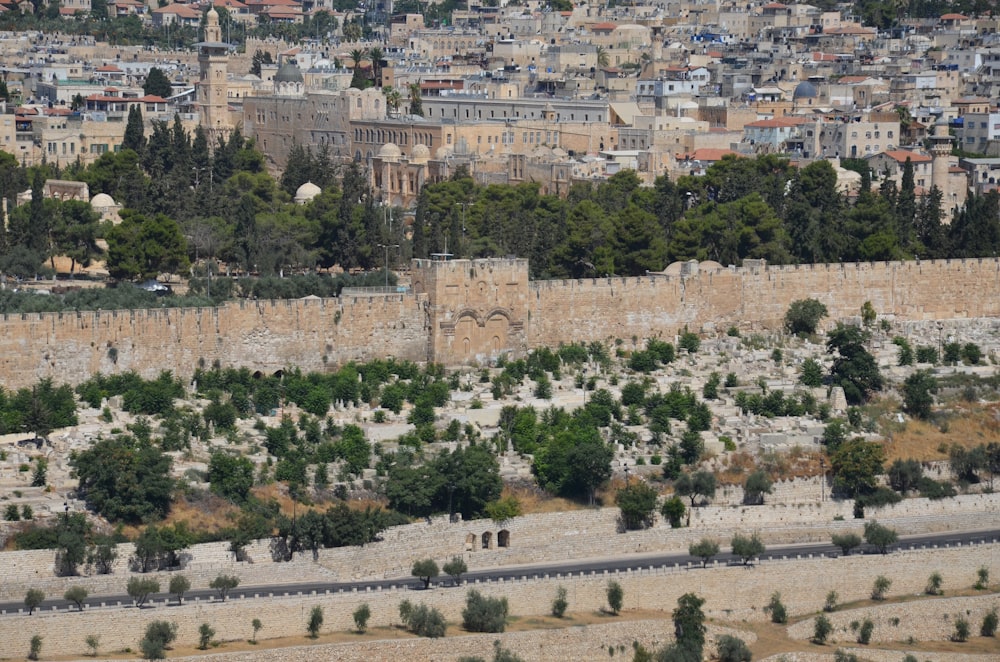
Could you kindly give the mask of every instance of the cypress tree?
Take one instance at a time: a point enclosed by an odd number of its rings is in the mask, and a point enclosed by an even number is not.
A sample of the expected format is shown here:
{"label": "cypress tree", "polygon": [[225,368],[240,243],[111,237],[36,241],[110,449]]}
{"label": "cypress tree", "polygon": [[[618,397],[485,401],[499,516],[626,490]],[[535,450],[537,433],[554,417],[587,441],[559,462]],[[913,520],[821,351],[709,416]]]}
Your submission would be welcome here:
{"label": "cypress tree", "polygon": [[126,128],[122,145],[122,149],[130,149],[139,154],[143,151],[145,144],[145,139],[142,112],[138,106],[132,106],[129,111]]}

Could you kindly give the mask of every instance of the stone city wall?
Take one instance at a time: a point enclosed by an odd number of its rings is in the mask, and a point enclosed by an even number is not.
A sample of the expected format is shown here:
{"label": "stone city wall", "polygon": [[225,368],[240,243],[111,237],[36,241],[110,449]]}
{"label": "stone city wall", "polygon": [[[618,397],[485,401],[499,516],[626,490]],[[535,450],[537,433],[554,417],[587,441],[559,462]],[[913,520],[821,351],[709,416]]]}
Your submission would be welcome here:
{"label": "stone city wall", "polygon": [[687,275],[653,275],[637,278],[605,278],[569,281],[540,281],[531,283],[528,347],[551,346],[570,340],[586,341],[664,336],[669,338],[686,327],[694,331],[713,329],[721,332],[734,325],[746,329],[779,329],[791,301],[815,297],[827,306],[830,320],[858,316],[865,301],[871,301],[877,313],[907,320],[948,319],[997,316],[1000,312],[1000,260],[990,259],[907,262],[891,262],[726,268],[699,268],[696,263],[684,264]]}
{"label": "stone city wall", "polygon": [[[468,584],[487,595],[508,598],[514,616],[548,614],[557,586],[567,587],[570,611],[593,611],[606,604],[606,588],[610,578],[620,582],[624,590],[624,609],[659,609],[669,614],[680,595],[691,591],[711,598],[704,608],[707,615],[732,620],[766,620],[763,608],[772,592],[779,591],[790,615],[820,610],[828,591],[836,590],[843,602],[867,598],[875,578],[882,574],[894,581],[888,596],[920,594],[930,573],[941,572],[944,587],[971,587],[977,568],[986,566],[994,577],[999,571],[995,543],[944,549],[825,559],[780,560],[747,567],[715,565],[705,569],[648,569],[572,578],[554,576],[541,580],[519,580]],[[87,609],[81,613],[42,611],[31,615],[0,615],[0,659],[25,655],[33,634],[43,634],[45,650],[81,654],[85,651],[84,638],[91,634],[100,634],[102,651],[136,647],[147,622],[165,619],[178,623],[178,644],[187,646],[197,642],[199,624],[210,623],[219,640],[247,639],[251,634],[250,621],[259,617],[264,623],[263,637],[303,634],[310,609],[317,604],[325,609],[324,632],[350,630],[353,626],[352,611],[363,602],[371,607],[370,627],[399,624],[398,604],[405,599],[439,608],[450,622],[459,622],[467,590],[460,588],[436,588],[426,592],[398,589],[253,599],[198,601],[179,606],[158,605],[144,609],[110,606]]]}
{"label": "stone city wall", "polygon": [[423,308],[426,297],[402,294],[332,299],[241,301],[214,308],[190,308],[72,312],[11,315],[0,316],[0,371],[5,389],[31,385],[41,378],[51,377],[58,383],[80,383],[98,372],[113,373],[132,370],[150,379],[164,369],[189,377],[200,363],[209,365],[218,360],[223,366],[244,367],[269,374],[291,366],[318,371],[344,362],[392,356],[417,361],[427,360],[427,337]]}
{"label": "stone city wall", "polygon": [[568,342],[672,335],[684,328],[721,331],[732,326],[778,329],[790,302],[813,296],[827,305],[831,320],[858,315],[863,302],[871,301],[877,312],[904,320],[962,319],[1000,315],[1000,259],[985,259],[729,268],[700,268],[697,263],[685,263],[679,275],[527,282],[527,260],[414,261],[414,293],[280,301],[239,301],[214,309],[159,309],[7,315],[0,319],[0,369],[6,387],[21,387],[47,376],[60,382],[79,383],[95,373],[134,370],[149,378],[166,368],[186,377],[201,361],[273,372],[294,365],[311,371],[350,361],[390,356],[455,364],[481,362],[503,353]]}

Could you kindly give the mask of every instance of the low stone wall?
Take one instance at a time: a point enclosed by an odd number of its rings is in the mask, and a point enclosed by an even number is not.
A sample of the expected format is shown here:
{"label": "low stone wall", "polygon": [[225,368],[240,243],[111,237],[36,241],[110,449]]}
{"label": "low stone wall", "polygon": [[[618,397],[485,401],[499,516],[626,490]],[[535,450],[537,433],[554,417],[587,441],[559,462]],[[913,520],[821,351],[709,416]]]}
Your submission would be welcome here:
{"label": "low stone wall", "polygon": [[997,662],[997,655],[991,654],[981,654],[941,653],[912,650],[881,650],[862,647],[839,647],[826,653],[799,652],[776,654],[763,659],[758,662],[836,662],[835,651],[841,650],[847,653],[857,655],[862,662],[899,662],[908,654],[912,654],[922,662]]}
{"label": "low stone wall", "polygon": [[[574,660],[616,659],[609,656],[608,647],[615,646],[617,659],[632,659],[634,641],[651,650],[673,640],[672,625],[666,617],[662,620],[646,620],[604,623],[553,630],[470,635],[440,639],[411,639],[372,641],[355,644],[332,644],[182,658],[207,662],[272,662],[312,662],[317,659],[335,659],[339,662],[369,662],[373,660],[454,660],[462,656],[474,656],[491,659],[494,641],[501,640],[503,647],[532,662],[562,662]],[[717,637],[724,634],[736,635],[748,643],[757,640],[753,633],[708,624],[706,636],[709,650]]]}
{"label": "low stone wall", "polygon": [[836,590],[843,602],[866,598],[876,577],[883,574],[894,581],[889,596],[921,593],[931,572],[940,572],[946,587],[972,586],[977,568],[988,567],[992,577],[1000,573],[996,555],[1000,545],[986,544],[945,549],[826,559],[775,561],[749,567],[710,566],[706,569],[674,569],[644,570],[569,578],[554,576],[546,580],[475,583],[463,588],[439,588],[428,591],[388,590],[236,600],[226,602],[200,601],[179,606],[158,605],[147,609],[110,607],[89,609],[81,613],[47,611],[18,615],[0,616],[0,627],[7,635],[0,638],[0,658],[25,655],[32,635],[42,634],[47,650],[71,654],[85,653],[84,637],[98,633],[104,650],[135,649],[148,621],[166,619],[177,623],[179,643],[191,645],[197,641],[197,628],[206,621],[216,630],[219,641],[249,638],[251,619],[260,618],[264,623],[263,637],[303,634],[310,609],[317,604],[325,608],[325,631],[344,631],[353,628],[352,611],[363,602],[371,607],[371,627],[398,624],[398,604],[405,599],[438,607],[452,623],[460,620],[467,588],[475,588],[487,595],[508,597],[514,615],[548,614],[557,586],[567,587],[570,611],[593,611],[606,604],[605,592],[609,579],[617,579],[625,590],[625,609],[659,609],[669,614],[681,595],[690,591],[709,598],[704,608],[708,615],[731,620],[764,620],[763,607],[771,593],[779,591],[791,615],[820,610],[827,591]]}
{"label": "low stone wall", "polygon": [[[955,621],[959,618],[965,618],[970,628],[970,637],[978,636],[983,617],[993,609],[1000,610],[1000,595],[990,594],[981,596],[953,598],[937,598],[929,596],[919,601],[891,604],[825,614],[835,629],[828,638],[829,644],[856,643],[858,634],[851,627],[851,623],[861,623],[868,618],[875,626],[871,636],[871,643],[887,642],[928,641],[946,640],[955,632]],[[794,624],[788,628],[789,636],[794,639],[804,640],[812,637],[814,629],[814,619]]]}
{"label": "low stone wall", "polygon": [[[234,561],[226,543],[199,544],[190,549],[191,560],[184,572],[196,588],[205,588],[218,573],[237,574],[244,585],[269,585],[318,581],[331,582],[408,576],[414,559],[432,558],[441,563],[458,554],[471,570],[512,565],[556,563],[567,559],[653,553],[686,553],[690,544],[706,536],[716,539],[725,550],[733,534],[757,531],[768,546],[799,542],[828,542],[832,532],[862,531],[865,521],[853,519],[851,502],[826,501],[822,503],[772,504],[761,506],[707,506],[693,509],[690,528],[673,529],[661,521],[649,530],[617,533],[618,508],[607,508],[531,515],[514,518],[502,528],[489,520],[449,523],[446,517],[388,529],[382,541],[363,546],[320,550],[317,564],[310,554],[300,554],[290,563],[272,563],[267,540],[253,543],[247,550],[252,563]],[[976,494],[941,500],[911,499],[867,514],[905,534],[1000,528],[1000,494]],[[60,596],[71,585],[83,585],[93,594],[123,594],[128,575],[125,565],[133,546],[121,545],[114,575],[64,578],[53,577],[54,553],[48,550],[3,553],[0,565],[0,601],[21,600],[28,588],[39,588],[49,596]],[[498,533],[503,530],[509,532],[509,547],[498,547]],[[163,590],[169,581],[169,573],[158,573]],[[483,549],[483,533],[489,534],[490,549]]]}

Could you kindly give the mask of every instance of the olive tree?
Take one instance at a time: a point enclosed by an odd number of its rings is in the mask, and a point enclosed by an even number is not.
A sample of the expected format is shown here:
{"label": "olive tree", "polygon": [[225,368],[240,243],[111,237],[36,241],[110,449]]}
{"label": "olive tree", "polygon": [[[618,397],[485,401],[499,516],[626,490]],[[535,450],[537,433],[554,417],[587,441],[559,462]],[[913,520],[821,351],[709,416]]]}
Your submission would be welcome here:
{"label": "olive tree", "polygon": [[433,559],[423,559],[415,562],[412,567],[411,571],[411,575],[418,578],[424,582],[424,589],[428,589],[430,585],[431,580],[439,576],[440,572],[438,565]]}
{"label": "olive tree", "polygon": [[222,601],[225,602],[227,596],[230,591],[238,586],[240,582],[239,578],[233,575],[221,574],[210,582],[209,587],[217,591]]}
{"label": "olive tree", "polygon": [[79,612],[82,611],[83,603],[90,594],[84,586],[73,586],[66,590],[64,594],[64,599],[76,605]]}
{"label": "olive tree", "polygon": [[175,575],[171,577],[168,588],[170,594],[176,597],[178,605],[180,605],[183,599],[184,594],[190,589],[191,585],[187,577],[183,575]]}
{"label": "olive tree", "polygon": [[784,320],[786,331],[796,335],[807,335],[815,333],[820,320],[828,314],[827,307],[821,302],[812,298],[793,301],[786,312]]}
{"label": "olive tree", "polygon": [[467,563],[459,556],[454,556],[452,559],[443,565],[442,570],[448,575],[452,577],[453,582],[456,586],[460,583],[462,575],[468,571]]}
{"label": "olive tree", "polygon": [[732,553],[740,558],[744,565],[749,565],[752,560],[757,557],[765,551],[766,547],[760,539],[758,534],[755,533],[748,537],[741,534],[737,534],[732,538],[731,543]]}
{"label": "olive tree", "polygon": [[45,598],[45,593],[38,589],[29,589],[26,594],[24,601],[25,606],[29,609],[29,615],[33,614],[33,611],[41,605]]}
{"label": "olive tree", "polygon": [[702,559],[703,567],[707,567],[707,563],[715,556],[719,553],[720,549],[718,542],[709,538],[702,538],[699,542],[693,543],[689,546],[689,555]]}

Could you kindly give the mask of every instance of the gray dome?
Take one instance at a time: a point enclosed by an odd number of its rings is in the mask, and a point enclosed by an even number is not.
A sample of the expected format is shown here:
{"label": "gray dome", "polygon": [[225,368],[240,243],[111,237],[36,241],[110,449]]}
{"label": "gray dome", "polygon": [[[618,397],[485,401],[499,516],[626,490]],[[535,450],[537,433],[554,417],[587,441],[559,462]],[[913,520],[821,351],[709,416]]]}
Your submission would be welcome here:
{"label": "gray dome", "polygon": [[277,71],[273,79],[275,83],[300,83],[304,81],[302,73],[293,60],[286,60]]}
{"label": "gray dome", "polygon": [[803,81],[796,86],[793,93],[793,99],[802,98],[815,98],[819,96],[817,88],[811,83],[807,81]]}

